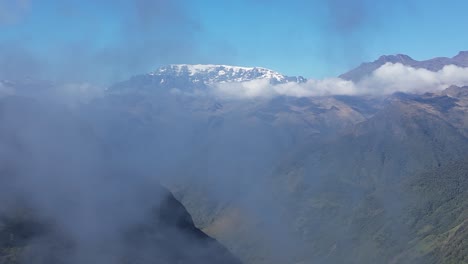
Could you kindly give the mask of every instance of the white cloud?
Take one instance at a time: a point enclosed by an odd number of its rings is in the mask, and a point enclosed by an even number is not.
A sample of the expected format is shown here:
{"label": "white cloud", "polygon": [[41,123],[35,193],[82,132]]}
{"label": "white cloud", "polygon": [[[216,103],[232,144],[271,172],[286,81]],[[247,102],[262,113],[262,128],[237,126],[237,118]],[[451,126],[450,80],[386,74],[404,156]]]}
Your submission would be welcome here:
{"label": "white cloud", "polygon": [[424,69],[417,69],[397,63],[397,64],[388,63],[374,71],[371,75],[356,83],[338,78],[329,78],[318,80],[311,79],[304,83],[290,83],[275,85],[271,85],[268,80],[264,79],[238,83],[221,83],[217,84],[212,87],[212,92],[221,97],[237,99],[245,99],[263,97],[285,96],[302,97],[332,95],[348,95],[371,94],[383,95],[398,92],[418,93],[440,91],[452,85],[457,85],[459,86],[468,85],[468,68],[463,68],[452,65],[445,66],[441,71],[434,72]]}
{"label": "white cloud", "polygon": [[356,88],[354,84],[350,81],[343,80],[338,78],[328,78],[330,79],[316,80],[310,80],[305,83],[291,83],[271,85],[268,79],[256,80],[238,83],[221,83],[217,84],[213,87],[213,92],[218,95],[230,98],[251,98],[264,97],[283,96],[303,97],[327,95],[339,93],[346,94],[355,93]]}
{"label": "white cloud", "polygon": [[459,86],[468,85],[468,68],[463,68],[452,65],[445,66],[441,71],[434,72],[424,69],[417,69],[403,65],[399,63],[395,64],[387,63],[375,71],[372,75],[358,83],[357,82],[358,91],[362,93],[381,94],[388,94],[399,91],[402,92],[416,93],[440,91],[451,85],[457,85]]}
{"label": "white cloud", "polygon": [[212,86],[212,92],[216,95],[224,97],[233,98],[237,98],[241,99],[244,98],[267,97],[274,95],[274,87],[269,82],[269,80],[263,79],[258,79],[260,80],[255,80],[243,82],[236,82],[218,83]]}

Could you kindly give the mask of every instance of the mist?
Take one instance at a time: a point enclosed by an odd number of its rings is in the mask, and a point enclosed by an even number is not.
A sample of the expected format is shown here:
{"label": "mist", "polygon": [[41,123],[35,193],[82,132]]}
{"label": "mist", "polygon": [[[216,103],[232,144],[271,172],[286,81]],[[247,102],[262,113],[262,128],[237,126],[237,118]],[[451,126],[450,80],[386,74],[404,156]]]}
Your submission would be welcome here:
{"label": "mist", "polygon": [[[14,38],[0,38],[0,66],[1,150],[0,209],[2,220],[18,217],[22,219],[24,212],[46,226],[44,234],[40,233],[19,258],[28,263],[50,263],[52,255],[59,263],[115,263],[126,258],[143,261],[171,259],[171,251],[180,247],[186,256],[208,256],[215,259],[220,252],[216,245],[205,244],[198,245],[188,237],[185,229],[180,230],[158,223],[157,212],[170,194],[161,184],[166,182],[186,156],[194,156],[193,151],[185,154],[182,147],[193,131],[189,122],[183,135],[172,133],[172,129],[178,129],[175,122],[153,135],[137,139],[141,134],[148,135],[149,129],[145,131],[132,130],[125,135],[126,127],[118,127],[119,131],[111,131],[122,121],[115,112],[101,119],[102,113],[91,112],[93,102],[104,97],[106,86],[134,74],[148,71],[154,67],[175,60],[187,60],[198,51],[193,36],[201,29],[199,24],[191,18],[181,1],[102,1],[96,4],[118,14],[108,22],[84,4],[72,1],[64,1],[55,5],[33,1],[0,1],[0,26],[20,25],[33,17],[28,15],[45,8],[62,15],[55,35],[50,37],[43,49],[38,48],[41,39],[31,37],[29,31]],[[135,243],[129,245],[125,234],[156,221],[157,232],[170,236],[163,243],[173,246],[166,250],[152,240],[142,245]],[[112,39],[105,39],[105,34],[97,24],[113,23]],[[173,208],[174,227],[183,215]],[[150,146],[155,149],[144,150]]]}
{"label": "mist", "polygon": [[[464,122],[463,108],[452,98],[421,101],[451,114],[445,119],[430,116],[409,102],[386,100],[398,92],[413,94],[438,93],[453,85],[468,86],[468,68],[447,65],[437,72],[388,62],[356,82],[335,77],[278,83],[269,78],[240,81],[213,82],[188,79],[194,75],[156,77],[155,68],[166,64],[217,61],[237,53],[230,49],[231,44],[216,35],[230,30],[209,25],[183,0],[107,0],[95,2],[78,1],[0,0],[0,71],[0,229],[17,218],[34,227],[35,236],[18,255],[19,262],[37,264],[48,263],[152,263],[156,259],[171,263],[175,248],[189,256],[218,256],[231,252],[247,263],[327,263],[327,258],[336,252],[352,254],[350,245],[359,242],[353,232],[360,232],[371,217],[385,215],[368,225],[399,217],[406,205],[400,197],[385,188],[401,178],[436,166],[441,167],[465,154]],[[367,44],[394,14],[412,12],[412,1],[381,4],[366,0],[332,0],[314,2],[324,14],[318,24],[325,33],[316,43],[316,52],[326,57],[327,65],[335,71],[334,63],[351,64],[367,56]],[[218,239],[197,245],[195,238],[186,233],[188,229],[200,236],[207,234]],[[214,45],[206,47],[200,38],[213,33]],[[368,240],[381,242],[388,232],[377,229],[377,235]],[[409,239],[405,229],[397,225],[393,233]],[[59,14],[48,22],[36,14]],[[398,108],[402,105],[416,111],[410,115]]]}
{"label": "mist", "polygon": [[238,99],[271,98],[278,96],[304,97],[343,95],[366,95],[383,96],[398,92],[414,93],[419,94],[427,92],[439,92],[447,88],[452,85],[463,86],[468,85],[468,68],[459,67],[454,65],[448,65],[439,71],[435,72],[424,69],[419,69],[404,65],[400,63],[386,63],[361,80],[356,82],[345,80],[340,78],[310,79],[304,83],[297,83],[293,82],[273,85],[267,80],[256,80],[238,83],[222,83],[216,84],[211,88],[211,92],[216,96],[228,99]]}
{"label": "mist", "polygon": [[[97,259],[102,263],[115,263],[115,259],[127,245],[121,238],[122,230],[138,225],[146,219],[153,208],[157,208],[167,194],[159,185],[165,186],[189,207],[200,228],[221,236],[220,241],[226,243],[230,250],[243,253],[223,237],[255,229],[254,245],[261,245],[279,264],[308,254],[301,237],[290,224],[291,217],[282,197],[276,194],[280,179],[272,178],[281,163],[297,145],[291,126],[273,124],[251,115],[268,110],[267,106],[277,98],[310,98],[339,95],[361,96],[368,95],[387,95],[398,91],[418,93],[439,91],[452,84],[466,85],[466,69],[448,65],[438,72],[416,69],[398,64],[386,64],[358,83],[335,78],[308,81],[302,84],[292,83],[272,85],[267,79],[236,83],[221,83],[196,92],[171,89],[144,93],[119,93],[91,85],[24,83],[14,89],[18,83],[2,83],[0,104],[2,125],[0,162],[7,172],[1,183],[1,211],[10,213],[19,206],[29,208],[45,221],[55,223],[73,246],[61,253],[65,263],[82,263]],[[41,238],[30,250],[47,252],[48,241],[61,241],[55,236]],[[197,252],[199,248],[194,248],[176,234],[170,242],[180,246],[185,245],[184,250]],[[141,249],[138,254],[158,255],[153,247]],[[227,219],[203,219],[203,213],[221,215]],[[204,112],[213,105],[221,104],[221,112]],[[308,170],[308,174],[316,176],[316,171]],[[322,186],[319,180],[311,186]],[[233,224],[224,227],[223,220]],[[235,230],[237,224],[245,230]],[[196,204],[196,211],[190,204]]]}
{"label": "mist", "polygon": [[[53,261],[61,263],[82,263],[87,262],[114,263],[128,259],[147,261],[158,259],[170,261],[172,248],[164,251],[164,245],[175,245],[183,250],[185,256],[207,256],[215,260],[221,254],[218,247],[209,243],[198,245],[193,238],[187,237],[186,229],[178,229],[171,226],[179,223],[181,217],[187,217],[177,208],[171,208],[163,215],[154,214],[166,206],[167,197],[172,197],[162,184],[173,183],[180,179],[175,172],[185,156],[183,149],[174,144],[184,144],[193,131],[182,134],[166,134],[163,130],[149,136],[150,128],[145,131],[131,129],[129,133],[118,134],[129,127],[130,123],[124,123],[125,127],[114,127],[111,121],[119,117],[106,117],[106,121],[99,119],[99,113],[91,113],[79,106],[57,102],[49,92],[36,97],[12,95],[0,98],[0,108],[2,124],[0,138],[1,145],[0,162],[2,170],[0,181],[0,208],[2,224],[10,219],[27,219],[40,223],[38,234],[19,257],[28,263],[43,263]],[[130,235],[147,225],[155,227],[157,234],[166,236],[162,242],[150,240],[151,232],[128,240]],[[166,125],[165,130],[178,129],[172,125]],[[169,224],[158,218],[174,219]],[[123,129],[118,132],[111,129]]]}

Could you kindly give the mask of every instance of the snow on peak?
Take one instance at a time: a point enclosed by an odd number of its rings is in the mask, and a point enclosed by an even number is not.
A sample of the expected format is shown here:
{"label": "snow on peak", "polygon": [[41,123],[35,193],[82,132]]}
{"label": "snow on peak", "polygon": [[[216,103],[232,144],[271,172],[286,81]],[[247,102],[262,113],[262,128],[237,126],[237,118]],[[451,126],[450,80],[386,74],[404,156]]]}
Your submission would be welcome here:
{"label": "snow on peak", "polygon": [[229,82],[240,82],[249,81],[257,79],[267,79],[274,83],[282,83],[287,82],[291,79],[286,76],[269,69],[258,67],[246,67],[223,65],[213,65],[209,64],[205,65],[199,64],[194,65],[184,64],[175,64],[159,68],[157,71],[150,73],[151,76],[160,75],[158,76],[167,75],[182,77],[186,77],[198,82],[202,81],[206,83]]}

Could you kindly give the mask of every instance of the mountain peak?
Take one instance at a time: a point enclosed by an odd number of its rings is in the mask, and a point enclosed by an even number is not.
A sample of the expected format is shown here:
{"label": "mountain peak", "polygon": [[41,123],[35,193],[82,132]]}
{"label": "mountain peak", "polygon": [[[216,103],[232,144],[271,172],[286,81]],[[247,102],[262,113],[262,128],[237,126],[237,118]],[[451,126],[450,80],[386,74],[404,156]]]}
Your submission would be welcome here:
{"label": "mountain peak", "polygon": [[430,71],[436,72],[442,69],[448,65],[454,65],[460,67],[468,67],[468,51],[461,51],[454,58],[439,57],[427,60],[420,61],[416,60],[405,54],[387,55],[382,56],[378,59],[372,62],[363,63],[357,68],[353,69],[346,73],[339,76],[340,77],[347,80],[351,80],[357,82],[366,77],[370,75],[376,70],[387,63],[400,63],[404,65],[409,67],[426,69]]}
{"label": "mountain peak", "polygon": [[190,79],[194,82],[200,82],[208,84],[210,83],[229,82],[241,82],[262,79],[270,80],[270,82],[274,84],[290,82],[304,82],[306,78],[300,77],[289,77],[278,72],[262,67],[249,67],[225,65],[203,64],[173,64],[161,67],[161,68],[149,74],[153,76],[162,76],[181,77]]}
{"label": "mountain peak", "polygon": [[283,76],[275,71],[260,67],[248,67],[225,65],[203,64],[170,64],[172,65],[165,66],[158,69],[154,74],[171,72],[172,73],[182,74],[187,73],[191,76],[202,74],[217,73],[220,75],[243,73],[255,71],[261,73],[272,75],[276,75],[278,77]]}
{"label": "mountain peak", "polygon": [[395,55],[384,55],[379,58],[376,62],[383,62],[388,63],[386,62],[397,63],[405,63],[414,61],[414,59],[407,55],[403,54],[397,54]]}
{"label": "mountain peak", "polygon": [[138,89],[144,89],[161,88],[186,90],[203,89],[214,84],[225,83],[234,83],[260,80],[268,82],[272,85],[291,83],[303,83],[308,80],[301,76],[287,76],[273,70],[261,67],[249,67],[225,65],[203,64],[173,64],[161,67],[154,71],[147,74],[139,75],[135,76],[128,80],[113,85],[109,90],[118,91],[122,91]]}
{"label": "mountain peak", "polygon": [[468,56],[468,51],[460,51],[457,56],[463,55],[464,56]]}
{"label": "mountain peak", "polygon": [[461,51],[454,57],[452,58],[456,60],[458,59],[461,59],[468,60],[468,51]]}
{"label": "mountain peak", "polygon": [[171,64],[169,65],[161,68],[168,68],[166,67],[175,68],[189,68],[187,69],[202,71],[207,70],[211,70],[219,68],[233,69],[240,70],[251,70],[255,68],[262,68],[260,67],[248,67],[231,65],[213,64]]}

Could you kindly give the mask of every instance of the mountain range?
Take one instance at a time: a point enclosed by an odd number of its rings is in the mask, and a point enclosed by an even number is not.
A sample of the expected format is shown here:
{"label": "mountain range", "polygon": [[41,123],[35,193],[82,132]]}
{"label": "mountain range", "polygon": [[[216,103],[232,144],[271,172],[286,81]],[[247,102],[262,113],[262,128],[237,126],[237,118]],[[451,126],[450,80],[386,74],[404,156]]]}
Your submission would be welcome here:
{"label": "mountain range", "polygon": [[239,83],[257,80],[265,80],[272,85],[291,83],[303,83],[308,80],[301,76],[287,76],[266,68],[256,67],[245,67],[221,65],[171,65],[162,67],[153,72],[146,74],[135,76],[128,80],[111,86],[109,90],[113,92],[135,92],[135,89],[141,90],[148,89],[181,89],[184,91],[192,91],[198,89],[207,89],[208,86],[223,83]]}
{"label": "mountain range", "polygon": [[455,56],[451,58],[443,57],[439,57],[427,60],[419,61],[414,59],[407,55],[402,54],[392,55],[385,55],[374,61],[361,64],[361,65],[356,68],[349,71],[339,76],[341,78],[347,80],[351,80],[357,82],[361,80],[365,77],[370,75],[371,73],[387,63],[391,63],[395,64],[398,63],[418,69],[424,69],[435,72],[442,70],[445,66],[449,65],[453,65],[464,68],[468,66],[468,51],[461,51]]}
{"label": "mountain range", "polygon": [[[77,204],[85,201],[103,208],[116,208],[115,204],[105,199],[84,199],[102,192],[125,202],[120,211],[140,215],[136,205],[148,200],[160,201],[151,195],[153,188],[171,199],[169,209],[158,216],[123,226],[131,229],[132,242],[121,244],[137,256],[144,256],[137,248],[148,246],[170,252],[167,262],[174,263],[170,256],[200,252],[203,243],[197,239],[177,244],[160,243],[167,237],[179,237],[165,232],[173,227],[154,227],[150,221],[179,210],[189,230],[183,228],[182,237],[194,233],[215,246],[206,263],[236,263],[237,259],[248,264],[321,263],[468,263],[468,215],[468,86],[448,86],[444,90],[416,94],[399,92],[391,94],[365,95],[282,96],[236,99],[203,92],[219,84],[267,82],[271,88],[306,83],[307,78],[286,76],[266,68],[217,65],[170,65],[110,86],[103,96],[72,110],[27,110],[35,102],[6,98],[0,108],[2,143],[8,151],[1,152],[3,164],[14,164],[7,157],[28,157],[2,174],[6,187],[8,172],[17,168],[34,168],[25,172],[43,171],[46,175],[63,172],[86,179],[83,189],[71,188],[66,194],[50,190],[49,184],[28,187],[27,193],[51,193]],[[357,82],[386,63],[398,63],[435,72],[449,64],[468,68],[468,52],[461,52],[455,57],[416,61],[405,55],[384,56],[339,76],[343,79]],[[19,255],[26,239],[11,239],[24,234],[12,233],[8,220],[0,228],[0,263],[13,263],[10,257]],[[78,168],[94,168],[96,162],[108,164],[112,172],[132,171],[131,175],[98,177],[104,184],[87,177],[89,171]],[[2,82],[10,90],[35,86],[29,82]],[[154,181],[168,189],[176,197],[152,185]],[[20,226],[20,231],[37,225],[34,221]],[[168,225],[177,225],[178,220],[171,216]],[[55,184],[60,178],[42,176]],[[137,203],[125,203],[141,195]],[[150,204],[149,208],[168,208],[164,206]],[[55,122],[55,113],[60,113],[60,122]],[[27,133],[45,128],[45,133]],[[41,166],[44,162],[61,166]],[[9,241],[21,244],[12,248]],[[118,213],[113,222],[124,217]],[[104,154],[95,156],[95,148]],[[210,239],[200,230],[217,240]],[[227,259],[215,259],[220,255]]]}

